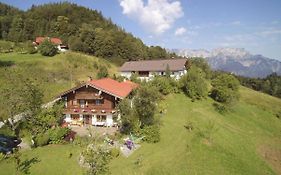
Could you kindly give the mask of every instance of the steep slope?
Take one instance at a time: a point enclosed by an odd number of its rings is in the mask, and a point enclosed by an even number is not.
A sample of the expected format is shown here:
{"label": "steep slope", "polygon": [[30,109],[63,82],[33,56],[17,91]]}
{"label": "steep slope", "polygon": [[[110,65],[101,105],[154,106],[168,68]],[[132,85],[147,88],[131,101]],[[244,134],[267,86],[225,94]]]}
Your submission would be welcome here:
{"label": "steep slope", "polygon": [[82,81],[87,81],[89,77],[88,76],[95,78],[99,69],[103,66],[107,68],[110,75],[116,74],[117,70],[116,66],[107,61],[107,60],[79,53],[72,52],[68,52],[57,55],[53,57],[45,57],[38,54],[19,54],[15,53],[3,54],[0,55],[0,61],[3,65],[8,64],[8,66],[0,66],[0,81],[1,85],[5,85],[7,82],[7,76],[8,76],[15,71],[19,71],[20,74],[24,77],[29,77],[35,81],[40,87],[44,93],[44,102],[48,101],[52,99],[60,93],[69,88]]}
{"label": "steep slope", "polygon": [[94,55],[99,57],[126,60],[132,60],[154,58],[169,57],[168,52],[159,46],[155,47],[148,47],[140,39],[125,31],[122,27],[118,26],[110,19],[105,18],[99,11],[68,2],[50,3],[36,6],[34,5],[26,11],[21,11],[0,2],[0,12],[1,16],[0,21],[0,39],[18,42],[34,41],[36,37],[41,36],[57,37],[62,39],[64,45],[68,45],[71,50],[77,51]]}
{"label": "steep slope", "polygon": [[206,58],[209,64],[213,69],[217,70],[221,70],[234,73],[234,74],[249,77],[265,77],[270,74],[275,72],[281,76],[281,63],[280,61],[268,58],[261,55],[254,55],[250,53],[244,49],[236,48],[220,48],[210,51],[201,49],[197,50],[186,49],[178,50],[173,50],[177,53],[182,56],[191,57],[201,57]]}
{"label": "steep slope", "polygon": [[[158,144],[145,144],[130,157],[128,158],[121,157],[111,162],[111,168],[112,174],[248,174],[274,174],[278,173],[278,167],[274,166],[268,158],[263,150],[270,150],[272,154],[281,151],[281,136],[280,132],[281,128],[281,120],[275,117],[276,111],[280,110],[281,100],[273,97],[250,90],[246,88],[241,88],[241,94],[242,98],[239,103],[234,107],[233,111],[222,116],[213,109],[211,99],[195,102],[191,102],[184,94],[175,94],[170,96],[165,100],[168,105],[167,114],[162,117],[161,140]],[[194,129],[189,131],[184,127],[188,125],[192,125]],[[281,163],[281,159],[276,159],[277,163]],[[260,101],[261,97],[264,101]]]}

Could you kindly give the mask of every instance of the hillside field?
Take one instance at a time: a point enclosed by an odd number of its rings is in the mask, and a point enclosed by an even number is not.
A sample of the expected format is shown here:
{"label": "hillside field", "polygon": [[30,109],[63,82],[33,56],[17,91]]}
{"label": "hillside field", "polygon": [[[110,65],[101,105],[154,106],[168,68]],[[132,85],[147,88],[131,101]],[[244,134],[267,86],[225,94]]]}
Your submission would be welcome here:
{"label": "hillside field", "polygon": [[118,71],[115,65],[109,63],[107,60],[79,53],[72,52],[68,52],[59,54],[53,57],[45,57],[38,54],[20,54],[16,53],[0,54],[0,83],[5,84],[6,80],[5,75],[6,73],[6,77],[8,73],[14,69],[19,70],[21,74],[25,77],[30,77],[39,85],[42,90],[44,94],[44,100],[45,102],[49,101],[53,99],[60,93],[74,86],[82,81],[87,81],[89,77],[96,78],[97,73],[99,69],[103,66],[107,68],[110,75],[112,75]]}
{"label": "hillside field", "polygon": [[[171,94],[166,97],[164,101],[167,105],[167,111],[161,118],[161,139],[159,143],[153,144],[143,143],[140,148],[136,151],[128,159],[122,156],[112,159],[109,166],[111,174],[122,174],[126,175],[141,174],[161,175],[170,174],[205,174],[216,175],[221,174],[226,175],[230,174],[261,175],[281,174],[281,119],[276,117],[276,113],[281,110],[281,99],[277,98],[242,87],[241,86],[240,92],[241,97],[239,103],[231,111],[223,115],[214,110],[212,99],[208,98],[204,100],[193,102],[183,94]],[[98,58],[70,52],[70,53],[61,54],[51,58],[43,57],[38,54],[32,55],[6,54],[0,55],[0,61],[11,61],[14,63],[7,69],[20,68],[28,76],[36,77],[44,90],[45,97],[45,101],[51,100],[55,95],[72,86],[79,81],[86,81],[89,75],[94,77],[99,67],[104,64],[108,69],[111,75],[117,72],[117,67],[105,60]],[[31,165],[30,174],[59,174],[83,174],[83,170],[77,165],[80,148],[70,144],[66,145],[51,145],[22,152],[23,158],[27,160],[36,157],[39,161]],[[14,174],[14,166],[13,161],[0,161],[0,175]],[[5,78],[2,76],[7,71],[3,66],[0,69],[0,83],[5,83]],[[69,153],[73,153],[73,157],[69,158]]]}
{"label": "hillside field", "polygon": [[[167,97],[166,101],[168,105],[167,114],[163,116],[162,120],[161,135],[161,141],[156,144],[143,144],[141,148],[129,158],[120,157],[112,161],[110,166],[112,174],[215,174],[251,174],[255,175],[274,174],[281,174],[281,120],[276,117],[275,113],[281,106],[281,100],[267,95],[256,92],[246,88],[241,88],[241,100],[234,108],[232,112],[222,115],[216,112],[213,107],[211,99],[195,102],[191,102],[184,94],[174,94]],[[193,128],[190,132],[184,127],[192,124]]]}

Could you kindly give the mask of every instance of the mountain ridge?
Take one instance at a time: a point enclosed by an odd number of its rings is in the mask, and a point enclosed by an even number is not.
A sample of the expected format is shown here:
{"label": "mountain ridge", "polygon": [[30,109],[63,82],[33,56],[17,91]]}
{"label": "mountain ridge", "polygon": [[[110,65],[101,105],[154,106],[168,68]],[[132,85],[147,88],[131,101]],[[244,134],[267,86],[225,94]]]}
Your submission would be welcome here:
{"label": "mountain ridge", "polygon": [[212,68],[212,69],[225,71],[233,73],[237,75],[246,76],[246,77],[263,78],[270,74],[275,73],[281,76],[281,62],[277,60],[266,57],[262,55],[256,55],[252,54],[244,48],[218,48],[210,51],[203,49],[194,50],[190,49],[176,49],[170,50],[181,56],[190,57],[202,57],[206,59],[209,64]]}

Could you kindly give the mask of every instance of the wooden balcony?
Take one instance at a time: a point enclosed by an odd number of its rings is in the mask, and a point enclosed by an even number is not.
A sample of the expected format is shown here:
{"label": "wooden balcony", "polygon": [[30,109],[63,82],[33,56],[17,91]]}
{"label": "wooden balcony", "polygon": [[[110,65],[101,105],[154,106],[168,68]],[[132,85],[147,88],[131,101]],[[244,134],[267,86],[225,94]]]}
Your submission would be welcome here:
{"label": "wooden balcony", "polygon": [[75,114],[92,115],[96,115],[94,114],[101,115],[113,114],[117,111],[115,109],[109,108],[98,109],[90,107],[80,108],[82,107],[67,107],[69,108],[65,108],[63,111],[64,114]]}

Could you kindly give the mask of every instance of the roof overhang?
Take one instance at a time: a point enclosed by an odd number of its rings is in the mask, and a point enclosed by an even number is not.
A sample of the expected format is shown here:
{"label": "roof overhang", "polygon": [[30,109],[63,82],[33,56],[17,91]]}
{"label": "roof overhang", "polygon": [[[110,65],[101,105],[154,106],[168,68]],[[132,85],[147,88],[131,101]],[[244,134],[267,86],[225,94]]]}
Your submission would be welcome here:
{"label": "roof overhang", "polygon": [[66,95],[72,92],[85,86],[89,86],[96,89],[108,94],[112,96],[116,97],[120,99],[124,99],[126,97],[122,97],[112,93],[104,89],[94,85],[90,83],[84,83],[71,89],[67,91],[66,91],[59,95],[59,98],[61,98]]}

